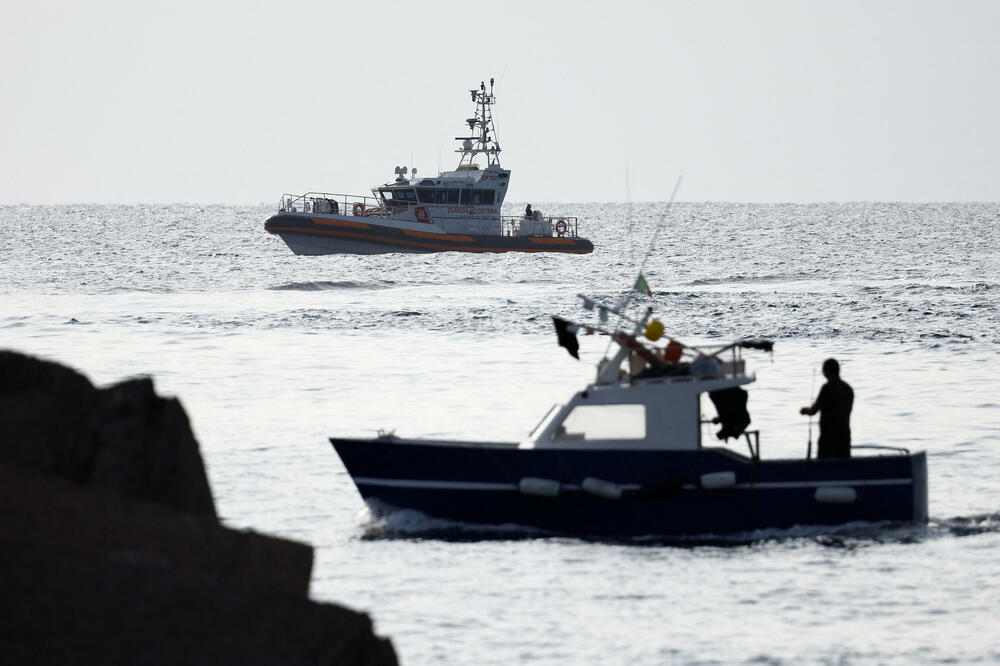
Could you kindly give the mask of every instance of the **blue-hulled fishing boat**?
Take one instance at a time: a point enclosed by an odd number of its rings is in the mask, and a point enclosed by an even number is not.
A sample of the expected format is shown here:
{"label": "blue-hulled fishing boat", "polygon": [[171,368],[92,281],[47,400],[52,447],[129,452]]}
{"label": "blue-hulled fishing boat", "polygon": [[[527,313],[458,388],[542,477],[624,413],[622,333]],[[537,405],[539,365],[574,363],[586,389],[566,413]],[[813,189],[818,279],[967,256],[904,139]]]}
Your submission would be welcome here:
{"label": "blue-hulled fishing boat", "polygon": [[[402,509],[417,510],[427,516],[477,525],[522,526],[554,533],[593,537],[625,537],[729,534],[795,526],[830,526],[859,521],[927,522],[928,510],[926,453],[874,446],[864,455],[834,458],[766,459],[760,453],[760,432],[747,430],[750,421],[744,387],[756,380],[745,372],[744,350],[772,350],[771,341],[745,339],[712,348],[693,346],[662,337],[663,327],[649,309],[637,320],[628,319],[620,308],[603,307],[584,297],[584,308],[616,314],[629,324],[614,331],[553,318],[560,343],[577,356],[579,331],[606,333],[617,346],[616,354],[599,362],[595,381],[573,395],[566,404],[555,406],[522,442],[478,442],[408,439],[385,433],[370,439],[330,439],[363,498],[379,515]],[[702,439],[705,422],[719,424],[718,439],[746,442],[746,453]],[[717,416],[704,418],[702,406],[712,403]]]}

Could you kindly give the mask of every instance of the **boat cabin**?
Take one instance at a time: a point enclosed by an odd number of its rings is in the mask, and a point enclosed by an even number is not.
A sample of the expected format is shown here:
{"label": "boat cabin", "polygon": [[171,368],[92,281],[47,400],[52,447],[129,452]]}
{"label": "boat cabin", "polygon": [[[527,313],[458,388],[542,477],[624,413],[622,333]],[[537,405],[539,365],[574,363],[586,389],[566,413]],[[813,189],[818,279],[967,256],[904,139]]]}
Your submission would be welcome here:
{"label": "boat cabin", "polygon": [[[468,214],[483,214],[497,215],[505,197],[510,171],[501,169],[496,164],[483,169],[460,169],[440,173],[437,178],[405,179],[402,175],[407,167],[397,167],[398,179],[372,189],[382,206],[393,209],[402,209],[419,204],[434,206],[467,207],[473,210],[461,211]],[[459,212],[452,210],[432,211],[432,214]],[[481,211],[475,208],[493,209]]]}
{"label": "boat cabin", "polygon": [[[753,382],[755,378],[740,374],[725,376],[703,377],[690,375],[632,379],[613,384],[590,384],[586,389],[575,394],[565,406],[554,406],[519,448],[585,448],[602,449],[615,446],[625,449],[694,450],[701,448],[701,394],[709,393],[715,403],[721,395],[724,404],[739,400],[740,386]],[[719,406],[720,416],[725,409]]]}
{"label": "boat cabin", "polygon": [[[543,448],[604,449],[608,448],[692,451],[701,449],[701,395],[707,393],[718,414],[712,422],[722,425],[718,435],[722,440],[746,435],[752,458],[759,457],[759,439],[755,448],[746,429],[751,421],[746,409],[747,395],[741,386],[754,382],[756,377],[747,375],[741,350],[745,348],[771,350],[771,341],[746,339],[710,349],[685,345],[668,337],[662,348],[639,341],[640,335],[653,343],[662,339],[663,324],[655,320],[649,321],[653,309],[649,308],[630,334],[622,330],[607,332],[618,347],[616,354],[598,364],[596,381],[574,395],[566,406],[554,405],[519,448]],[[562,346],[580,326],[554,317]],[[581,294],[586,309],[594,309],[594,302]],[[607,312],[622,315],[618,310],[606,308]]]}

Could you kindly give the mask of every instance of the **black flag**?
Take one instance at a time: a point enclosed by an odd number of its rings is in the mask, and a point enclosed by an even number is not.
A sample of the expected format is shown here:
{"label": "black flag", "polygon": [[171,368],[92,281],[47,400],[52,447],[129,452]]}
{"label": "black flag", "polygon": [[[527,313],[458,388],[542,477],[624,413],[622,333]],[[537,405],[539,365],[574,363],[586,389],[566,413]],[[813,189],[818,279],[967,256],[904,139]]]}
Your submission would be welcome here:
{"label": "black flag", "polygon": [[738,344],[744,348],[761,350],[769,352],[773,352],[773,341],[765,340],[742,340]]}
{"label": "black flag", "polygon": [[578,326],[566,320],[553,316],[552,318],[557,334],[559,345],[566,348],[573,357],[579,360],[578,350],[579,344],[575,334]]}

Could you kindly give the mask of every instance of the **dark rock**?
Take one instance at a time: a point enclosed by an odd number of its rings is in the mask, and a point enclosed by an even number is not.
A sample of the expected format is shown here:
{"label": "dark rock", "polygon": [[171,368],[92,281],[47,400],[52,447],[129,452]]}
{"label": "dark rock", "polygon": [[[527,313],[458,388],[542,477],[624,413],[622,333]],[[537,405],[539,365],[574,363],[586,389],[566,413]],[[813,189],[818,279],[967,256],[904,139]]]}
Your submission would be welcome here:
{"label": "dark rock", "polygon": [[237,580],[181,572],[159,562],[118,552],[107,553],[83,551],[0,538],[0,621],[0,655],[5,665],[38,664],[98,664],[102,666],[252,664],[338,664],[377,665],[397,663],[390,643],[375,636],[368,616],[334,605],[314,603],[307,598]]}
{"label": "dark rock", "polygon": [[24,539],[61,547],[120,554],[145,562],[156,561],[173,568],[220,578],[237,579],[278,589],[304,597],[308,594],[313,558],[313,548],[303,544],[257,533],[226,528],[213,518],[178,512],[166,506],[122,497],[107,489],[82,486],[57,477],[35,475],[0,466],[0,538]]}
{"label": "dark rock", "polygon": [[113,489],[128,497],[163,503],[188,513],[216,517],[216,511],[200,452],[184,410],[176,400],[156,396],[151,378],[136,378],[98,390],[82,375],[64,366],[8,351],[0,351],[0,458],[0,463],[29,471],[62,476],[78,482]]}
{"label": "dark rock", "polygon": [[264,664],[351,664],[376,666],[397,664],[391,643],[375,635],[368,615],[308,598],[313,552],[307,545],[252,532],[231,529],[219,524],[200,453],[183,409],[177,401],[156,396],[151,379],[141,377],[98,390],[83,375],[57,364],[0,350],[0,663],[7,664]]}

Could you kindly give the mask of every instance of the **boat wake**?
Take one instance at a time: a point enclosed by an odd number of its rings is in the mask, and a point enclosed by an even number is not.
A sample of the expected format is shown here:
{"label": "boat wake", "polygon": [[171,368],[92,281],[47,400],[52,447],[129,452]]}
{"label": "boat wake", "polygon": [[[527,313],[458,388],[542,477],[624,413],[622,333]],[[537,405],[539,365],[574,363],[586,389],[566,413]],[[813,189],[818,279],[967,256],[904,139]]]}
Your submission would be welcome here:
{"label": "boat wake", "polygon": [[456,542],[500,540],[562,539],[587,543],[604,543],[642,547],[736,547],[805,540],[830,548],[852,549],[884,544],[914,544],[938,538],[961,537],[1000,532],[1000,512],[943,519],[932,518],[927,525],[889,521],[877,522],[854,522],[836,526],[820,525],[798,525],[787,528],[770,528],[726,535],[708,534],[685,536],[669,536],[651,535],[627,538],[598,538],[565,535],[531,527],[513,524],[487,525],[458,522],[432,517],[416,510],[396,508],[370,499],[375,506],[363,509],[359,516],[363,540],[424,539]]}
{"label": "boat wake", "polygon": [[705,278],[695,279],[685,283],[684,286],[696,287],[735,284],[768,284],[814,280],[820,277],[816,271],[810,272],[800,272],[753,276],[735,275],[716,278]]}
{"label": "boat wake", "polygon": [[960,537],[1000,532],[1000,513],[986,513],[965,517],[956,517],[945,519],[931,519],[929,529],[934,529],[942,532],[947,535]]}
{"label": "boat wake", "polygon": [[361,511],[358,518],[363,531],[361,539],[367,540],[416,539],[431,539],[456,542],[463,541],[518,540],[544,538],[557,536],[550,532],[532,527],[512,524],[492,525],[472,524],[432,517],[419,511],[392,507],[376,500],[369,500],[370,506]]}
{"label": "boat wake", "polygon": [[307,281],[305,282],[294,282],[273,286],[267,289],[272,290],[307,291],[342,290],[362,289],[366,290],[379,289],[385,289],[394,286],[394,283],[382,281],[366,281],[362,282],[352,281]]}

